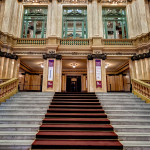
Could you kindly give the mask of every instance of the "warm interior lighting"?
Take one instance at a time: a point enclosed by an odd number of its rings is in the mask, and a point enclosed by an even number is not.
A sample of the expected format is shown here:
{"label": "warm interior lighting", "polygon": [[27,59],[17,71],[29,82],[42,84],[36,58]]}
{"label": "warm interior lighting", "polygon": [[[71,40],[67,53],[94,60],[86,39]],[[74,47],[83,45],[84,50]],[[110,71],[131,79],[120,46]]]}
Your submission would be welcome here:
{"label": "warm interior lighting", "polygon": [[105,63],[105,68],[107,69],[109,65],[108,62],[106,65]]}
{"label": "warm interior lighting", "polygon": [[72,63],[71,66],[74,68],[76,68],[77,64],[76,63]]}
{"label": "warm interior lighting", "polygon": [[44,68],[44,66],[45,65],[41,64],[41,68]]}

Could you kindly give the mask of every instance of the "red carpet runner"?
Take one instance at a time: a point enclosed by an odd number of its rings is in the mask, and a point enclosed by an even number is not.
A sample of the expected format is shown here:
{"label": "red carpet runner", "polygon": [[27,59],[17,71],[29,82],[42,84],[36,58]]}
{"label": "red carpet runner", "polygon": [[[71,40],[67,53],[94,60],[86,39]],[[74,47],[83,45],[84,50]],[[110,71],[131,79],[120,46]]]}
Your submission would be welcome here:
{"label": "red carpet runner", "polygon": [[48,109],[44,120],[43,118],[43,123],[40,127],[40,131],[37,133],[36,138],[32,145],[32,149],[70,149],[97,149],[122,150],[123,148],[122,144],[118,141],[118,137],[114,131],[112,126],[110,125],[110,121],[108,120],[106,115],[95,94],[93,93],[82,93],[78,94],[64,93],[56,93],[53,98],[52,102]]}

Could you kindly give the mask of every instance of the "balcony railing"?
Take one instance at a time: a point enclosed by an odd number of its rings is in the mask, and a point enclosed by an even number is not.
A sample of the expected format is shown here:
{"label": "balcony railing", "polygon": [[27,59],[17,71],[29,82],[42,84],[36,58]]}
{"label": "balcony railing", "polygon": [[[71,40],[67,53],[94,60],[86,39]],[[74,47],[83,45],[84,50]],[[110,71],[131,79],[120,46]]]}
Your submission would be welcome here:
{"label": "balcony railing", "polygon": [[31,38],[33,39],[29,38],[19,38],[21,39],[17,39],[17,44],[25,45],[29,44],[27,45],[45,45],[46,43],[46,39],[44,38],[45,39],[41,39]]}
{"label": "balcony railing", "polygon": [[119,45],[128,46],[132,46],[133,44],[133,40],[131,39],[102,39],[103,46],[104,45]]}
{"label": "balcony railing", "polygon": [[60,39],[60,45],[90,45],[90,40],[88,39]]}
{"label": "balcony railing", "polygon": [[132,83],[133,93],[142,99],[146,101],[146,103],[150,103],[150,84],[144,82],[136,79],[132,79]]}
{"label": "balcony railing", "polygon": [[11,96],[15,94],[18,90],[18,79],[17,78],[13,78],[9,80],[0,84],[0,102],[3,102]]}

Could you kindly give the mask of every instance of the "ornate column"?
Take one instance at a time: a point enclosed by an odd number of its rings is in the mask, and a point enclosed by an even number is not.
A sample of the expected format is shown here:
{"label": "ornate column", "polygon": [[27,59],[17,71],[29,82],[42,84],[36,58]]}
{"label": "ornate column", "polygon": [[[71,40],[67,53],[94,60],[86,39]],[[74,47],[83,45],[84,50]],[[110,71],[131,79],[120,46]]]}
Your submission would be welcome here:
{"label": "ornate column", "polygon": [[45,92],[45,91],[50,92],[57,92],[55,91],[60,92],[61,90],[61,80],[62,70],[62,66],[61,55],[53,54],[45,54],[47,55],[43,55],[44,60],[43,77],[43,86],[42,91]]}
{"label": "ornate column", "polygon": [[87,84],[88,84],[87,88],[88,92],[95,92],[95,84],[94,69],[94,61],[92,57],[88,57],[87,64]]}
{"label": "ornate column", "polygon": [[[57,13],[57,0],[53,0],[52,3],[52,8],[51,12],[52,10],[52,15],[51,28],[51,36],[56,36],[57,34],[57,16],[58,18]],[[62,15],[62,14],[61,13],[61,15]]]}
{"label": "ornate column", "polygon": [[56,64],[55,68],[56,66],[55,71],[54,83],[55,87],[55,92],[61,92],[62,78],[62,62],[61,57],[56,57]]}
{"label": "ornate column", "polygon": [[99,36],[99,33],[98,28],[99,24],[98,11],[98,5],[97,0],[93,0],[92,3],[92,13],[93,25],[93,29],[92,27],[93,32],[93,36],[95,37]]}
{"label": "ornate column", "polygon": [[85,92],[87,91],[86,84],[86,76],[88,75],[84,74],[81,76],[81,88],[82,90],[80,91]]}
{"label": "ornate column", "polygon": [[107,92],[106,78],[106,74],[105,63],[106,55],[104,54],[91,54],[93,55],[89,55],[88,58],[87,74],[88,76],[87,75],[88,79],[87,77],[88,81],[87,79],[88,85],[88,92]]}
{"label": "ornate column", "polygon": [[62,74],[62,92],[66,92],[66,75],[64,74]]}

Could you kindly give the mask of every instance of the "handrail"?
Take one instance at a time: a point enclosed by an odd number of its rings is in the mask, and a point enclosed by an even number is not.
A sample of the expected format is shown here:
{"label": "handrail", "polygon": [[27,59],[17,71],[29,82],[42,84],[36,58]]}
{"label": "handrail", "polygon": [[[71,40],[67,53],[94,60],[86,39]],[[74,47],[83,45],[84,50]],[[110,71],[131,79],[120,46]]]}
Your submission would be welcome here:
{"label": "handrail", "polygon": [[144,82],[140,80],[134,79],[132,79],[132,89],[134,90],[132,90],[134,94],[141,98],[142,99],[146,101],[146,103],[150,103],[150,84]]}
{"label": "handrail", "polygon": [[13,78],[9,80],[0,84],[0,102],[5,102],[5,100],[9,98],[11,96],[18,92],[18,79],[17,78]]}

